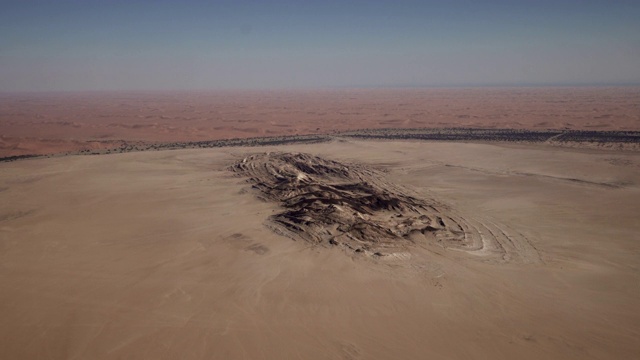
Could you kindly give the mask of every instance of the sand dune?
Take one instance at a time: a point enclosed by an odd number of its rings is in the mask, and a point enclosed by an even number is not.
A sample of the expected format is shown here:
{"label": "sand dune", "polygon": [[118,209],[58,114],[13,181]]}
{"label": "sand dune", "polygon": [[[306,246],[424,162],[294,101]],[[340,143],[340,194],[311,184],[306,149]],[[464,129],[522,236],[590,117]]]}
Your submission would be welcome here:
{"label": "sand dune", "polygon": [[446,128],[453,127],[476,128],[604,130],[640,130],[640,113],[637,100],[640,96],[640,87],[582,87],[578,88],[480,88],[458,89],[354,89],[305,91],[185,92],[169,93],[117,92],[0,94],[0,157],[28,154],[42,154],[113,147],[113,142],[128,141],[164,142],[179,141],[195,141],[262,136],[331,133],[367,128]]}
{"label": "sand dune", "polygon": [[[538,146],[343,140],[319,144],[147,152],[28,160],[0,164],[0,351],[4,358],[105,359],[141,358],[168,359],[387,359],[410,358],[449,359],[633,359],[640,351],[637,338],[640,333],[640,250],[638,243],[640,205],[640,156],[636,153],[587,151]],[[305,225],[302,232],[293,231],[278,220]],[[382,234],[380,243],[371,242],[368,233]],[[334,223],[329,235],[318,229]]]}

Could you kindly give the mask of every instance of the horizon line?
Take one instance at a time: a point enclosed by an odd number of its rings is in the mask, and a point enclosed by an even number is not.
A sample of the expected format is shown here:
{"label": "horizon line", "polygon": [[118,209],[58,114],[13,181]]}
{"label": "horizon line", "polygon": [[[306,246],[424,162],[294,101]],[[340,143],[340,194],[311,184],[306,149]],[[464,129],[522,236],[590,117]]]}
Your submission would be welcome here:
{"label": "horizon line", "polygon": [[79,93],[83,92],[98,93],[113,93],[120,92],[143,93],[195,92],[246,92],[291,91],[320,91],[343,90],[364,90],[387,89],[391,90],[395,89],[399,90],[406,89],[470,89],[493,88],[595,88],[618,87],[640,87],[640,82],[598,82],[596,83],[479,83],[457,84],[391,84],[387,85],[381,84],[378,85],[374,84],[368,85],[364,84],[335,86],[284,87],[240,87],[218,88],[155,88],[157,89],[148,88],[128,89],[124,88],[102,89],[97,89],[22,90],[0,90],[0,94],[36,94],[59,93]]}

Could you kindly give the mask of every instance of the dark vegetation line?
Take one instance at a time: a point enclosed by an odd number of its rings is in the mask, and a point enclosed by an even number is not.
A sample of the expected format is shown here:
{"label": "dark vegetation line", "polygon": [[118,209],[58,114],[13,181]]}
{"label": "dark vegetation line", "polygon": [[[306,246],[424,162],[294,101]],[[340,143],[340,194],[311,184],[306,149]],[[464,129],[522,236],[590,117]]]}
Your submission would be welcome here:
{"label": "dark vegetation line", "polygon": [[19,155],[3,157],[0,157],[0,162],[10,162],[14,161],[19,160],[36,157],[42,156],[43,155],[31,154],[28,154],[24,155]]}
{"label": "dark vegetation line", "polygon": [[532,130],[498,129],[456,128],[454,129],[382,129],[364,130],[342,133],[341,136],[354,138],[377,139],[409,139],[455,141],[473,141],[542,142],[550,141],[561,142],[582,142],[605,143],[640,143],[640,131],[593,131],[571,130]]}
{"label": "dark vegetation line", "polygon": [[[64,153],[63,155],[77,154],[84,155],[94,155],[155,150],[187,149],[244,146],[266,146],[326,142],[338,137],[358,139],[418,140],[439,141],[475,141],[540,143],[544,142],[563,143],[591,143],[640,144],[640,131],[596,131],[574,130],[534,130],[500,129],[456,128],[430,129],[390,129],[367,129],[337,133],[329,135],[297,135],[268,137],[240,138],[220,140],[155,143],[136,142],[126,143],[117,148],[102,150],[84,150],[72,153]],[[4,157],[0,158],[0,162],[7,162],[42,156],[35,154],[29,154]]]}

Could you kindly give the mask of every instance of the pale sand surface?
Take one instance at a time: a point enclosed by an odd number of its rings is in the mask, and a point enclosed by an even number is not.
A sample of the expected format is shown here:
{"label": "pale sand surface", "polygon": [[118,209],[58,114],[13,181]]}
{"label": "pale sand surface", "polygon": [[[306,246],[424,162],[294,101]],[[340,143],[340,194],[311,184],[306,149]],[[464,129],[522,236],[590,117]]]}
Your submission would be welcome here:
{"label": "pale sand surface", "polygon": [[155,93],[131,92],[39,93],[0,93],[0,157],[28,154],[45,154],[88,149],[118,148],[122,141],[195,141],[266,136],[327,133],[367,128],[436,128],[459,127],[527,129],[620,130],[640,130],[640,87],[627,87],[535,88],[378,89],[352,89],[305,91],[241,91]]}
{"label": "pale sand surface", "polygon": [[[75,156],[0,163],[0,354],[7,359],[551,359],[633,359],[640,351],[640,154],[603,152],[531,146],[410,142],[336,141],[326,144],[131,153],[100,156]],[[434,198],[468,217],[520,234],[536,251],[529,261],[497,261],[489,256],[444,249],[435,244],[422,244],[411,249],[411,257],[390,261],[349,253],[337,247],[317,247],[276,234],[266,227],[267,217],[280,210],[275,203],[259,201],[247,180],[227,170],[228,166],[250,154],[272,150],[310,153],[324,158],[367,165],[384,173],[388,180],[426,198]]]}

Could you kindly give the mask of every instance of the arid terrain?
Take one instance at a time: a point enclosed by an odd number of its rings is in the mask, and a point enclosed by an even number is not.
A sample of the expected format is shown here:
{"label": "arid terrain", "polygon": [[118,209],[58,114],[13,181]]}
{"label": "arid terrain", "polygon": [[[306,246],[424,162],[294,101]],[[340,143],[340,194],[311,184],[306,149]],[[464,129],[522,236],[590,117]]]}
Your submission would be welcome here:
{"label": "arid terrain", "polygon": [[10,1],[0,6],[0,360],[640,360],[640,0],[618,1],[150,1]]}
{"label": "arid terrain", "polygon": [[[550,144],[441,142],[362,139],[338,136],[318,143],[133,152],[94,156],[62,156],[0,163],[0,355],[8,359],[630,359],[640,354],[640,152],[565,148]],[[72,109],[73,100],[50,108],[37,102],[20,110],[4,96],[2,123],[5,145],[19,138],[27,144],[19,148],[31,153],[47,141],[72,141],[129,139],[179,141],[214,136],[239,136],[245,129],[259,129],[251,133],[296,132],[347,130],[353,127],[417,127],[416,122],[481,126],[638,130],[638,104],[620,94],[589,99],[590,90],[577,90],[579,100],[535,92],[513,103],[489,104],[494,91],[464,106],[435,95],[431,102],[400,97],[366,102],[330,95],[334,102],[353,102],[352,114],[321,117],[317,112],[333,112],[342,106],[326,107],[327,98],[300,104],[288,97],[280,100],[291,116],[281,118],[282,108],[257,114],[228,99],[220,108],[195,95],[193,108],[172,97],[149,98],[133,105],[130,98],[109,100],[110,107],[93,95],[83,110]],[[134,124],[157,124],[135,132]],[[148,108],[157,109],[154,118],[145,118]],[[619,122],[597,117],[614,113]],[[130,106],[146,110],[132,116]],[[542,96],[549,108],[538,108]],[[48,117],[33,121],[36,112]],[[100,112],[107,119],[88,116]]]}
{"label": "arid terrain", "polygon": [[301,91],[189,92],[168,93],[114,92],[0,94],[0,157],[34,154],[38,155],[114,148],[141,143],[180,142],[290,135],[330,134],[361,129],[466,128],[495,129],[640,131],[640,87],[579,87],[575,88],[491,88],[445,89],[357,89]]}

